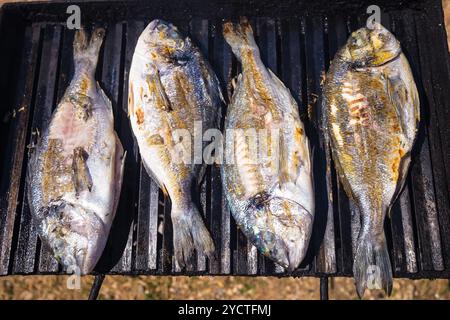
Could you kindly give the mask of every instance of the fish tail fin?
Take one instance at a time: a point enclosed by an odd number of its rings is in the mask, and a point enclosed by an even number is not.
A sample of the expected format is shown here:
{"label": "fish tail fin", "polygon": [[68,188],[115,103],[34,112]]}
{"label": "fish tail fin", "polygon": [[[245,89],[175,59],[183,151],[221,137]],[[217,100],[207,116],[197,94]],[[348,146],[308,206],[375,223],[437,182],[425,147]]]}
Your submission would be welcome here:
{"label": "fish tail fin", "polygon": [[362,298],[366,289],[382,289],[388,295],[390,295],[392,290],[392,272],[390,260],[388,252],[386,240],[384,234],[376,237],[364,231],[358,238],[358,243],[354,260],[353,270],[357,292],[359,297]]}
{"label": "fish tail fin", "polygon": [[174,250],[174,254],[177,262],[180,268],[192,266],[191,260],[195,249],[199,253],[205,254],[211,259],[213,256],[215,250],[213,241],[204,223],[198,210],[192,202],[187,209],[183,208],[172,207],[172,213],[171,215],[173,228]]}
{"label": "fish tail fin", "polygon": [[105,32],[104,28],[95,28],[92,32],[89,40],[87,35],[84,29],[77,30],[75,34],[73,45],[74,51],[74,58],[75,68],[87,68],[92,71],[95,71],[101,46],[104,38]]}
{"label": "fish tail fin", "polygon": [[223,33],[224,37],[227,42],[231,47],[233,52],[241,62],[243,53],[248,52],[258,52],[258,48],[254,38],[252,28],[246,17],[241,17],[239,23],[227,22],[223,23]]}

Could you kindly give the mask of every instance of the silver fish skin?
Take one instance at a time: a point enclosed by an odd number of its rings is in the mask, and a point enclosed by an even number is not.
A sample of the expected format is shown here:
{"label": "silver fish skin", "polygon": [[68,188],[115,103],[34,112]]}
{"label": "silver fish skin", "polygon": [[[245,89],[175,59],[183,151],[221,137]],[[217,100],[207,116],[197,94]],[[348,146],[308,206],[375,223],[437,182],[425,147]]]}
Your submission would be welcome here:
{"label": "silver fish skin", "polygon": [[[175,26],[170,23],[158,19],[152,21],[144,30],[138,40],[131,65],[129,81],[129,101],[128,108],[131,125],[138,144],[143,163],[148,173],[171,200],[171,217],[173,229],[173,240],[175,261],[179,268],[192,268],[194,250],[211,258],[214,252],[214,244],[193,198],[193,194],[198,193],[198,184],[202,179],[205,166],[202,160],[193,162],[194,146],[194,131],[201,134],[207,130],[219,127],[219,118],[222,102],[222,97],[217,77],[199,50],[192,42],[190,38],[182,35]],[[180,141],[175,134],[179,130],[186,130],[188,137]],[[175,150],[183,150],[184,159],[178,159]],[[195,128],[196,123],[202,127],[202,132]]]}
{"label": "silver fish skin", "polygon": [[104,29],[94,29],[89,40],[84,30],[76,31],[73,45],[75,72],[70,84],[52,116],[48,128],[43,131],[30,158],[27,171],[28,199],[33,219],[40,237],[51,249],[55,258],[67,269],[74,273],[78,270],[81,274],[88,274],[93,270],[103,252],[116,211],[121,190],[125,153],[114,129],[111,103],[94,78],[99,52],[104,36]]}
{"label": "silver fish skin", "polygon": [[[241,18],[240,23],[225,22],[223,26],[224,37],[242,66],[242,73],[238,76],[231,102],[228,108],[225,123],[226,130],[234,129],[233,138],[227,133],[226,153],[231,155],[234,162],[225,161],[222,170],[223,187],[232,213],[239,227],[260,252],[290,271],[295,270],[305,257],[311,235],[315,209],[309,142],[305,134],[304,126],[299,117],[298,107],[290,92],[275,74],[264,66],[261,60],[259,50],[255,42],[252,29],[246,18]],[[266,152],[254,152],[252,141],[246,136],[246,132],[251,134],[252,129],[262,133],[257,140],[258,149]]]}
{"label": "silver fish skin", "polygon": [[337,172],[348,196],[355,202],[361,215],[361,225],[354,257],[353,270],[358,295],[362,298],[366,289],[382,289],[389,295],[392,289],[392,271],[384,231],[384,220],[403,187],[411,159],[411,153],[420,121],[420,105],[418,93],[408,61],[402,52],[400,44],[393,34],[378,23],[372,29],[362,28],[352,34],[347,43],[336,55],[326,76],[323,93],[324,125],[330,144]]}

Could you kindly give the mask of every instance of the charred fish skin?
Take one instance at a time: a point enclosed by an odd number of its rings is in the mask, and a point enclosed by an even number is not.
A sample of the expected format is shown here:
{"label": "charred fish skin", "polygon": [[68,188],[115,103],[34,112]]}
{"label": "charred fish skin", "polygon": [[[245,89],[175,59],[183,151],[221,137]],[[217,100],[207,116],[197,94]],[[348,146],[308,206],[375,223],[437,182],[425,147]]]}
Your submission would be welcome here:
{"label": "charred fish skin", "polygon": [[39,139],[29,161],[27,173],[28,197],[31,213],[39,235],[43,242],[48,245],[56,259],[69,271],[87,274],[93,270],[103,252],[116,211],[121,189],[125,156],[123,148],[114,129],[113,116],[111,103],[94,78],[98,57],[105,33],[104,29],[98,28],[93,31],[90,40],[83,29],[76,31],[73,45],[75,72],[70,84],[53,114],[49,125]]}
{"label": "charred fish skin", "polygon": [[[241,18],[240,23],[225,22],[223,26],[224,37],[242,66],[242,72],[238,78],[225,121],[225,128],[234,130],[234,139],[230,142],[228,132],[226,147],[234,150],[234,163],[225,162],[222,168],[223,187],[233,216],[241,229],[250,241],[265,255],[291,272],[297,268],[305,256],[311,235],[314,216],[314,197],[309,142],[306,136],[303,124],[300,120],[296,102],[287,88],[261,61],[259,50],[255,42],[252,29],[246,18]],[[257,153],[251,151],[251,143],[244,134],[246,130],[267,130],[267,140],[275,143],[267,143],[267,152]],[[263,138],[260,146],[264,145]]]}
{"label": "charred fish skin", "polygon": [[[184,37],[175,26],[170,23],[158,19],[151,22],[140,35],[134,53],[130,71],[129,86],[129,100],[128,109],[132,129],[138,143],[143,163],[148,173],[159,185],[166,195],[170,197],[172,207],[171,216],[173,228],[174,252],[176,262],[180,268],[191,267],[194,250],[207,255],[211,258],[214,252],[214,245],[210,235],[193,200],[192,194],[198,191],[198,182],[201,181],[204,164],[192,160],[194,148],[191,142],[196,130],[195,123],[201,124],[203,131],[219,127],[219,117],[222,100],[218,79],[208,63],[189,37]],[[174,150],[183,150],[188,159],[175,159]],[[180,130],[187,132],[188,139],[179,140],[174,133]]]}
{"label": "charred fish skin", "polygon": [[361,298],[367,288],[381,287],[389,295],[392,288],[392,271],[383,228],[385,215],[389,212],[404,184],[409,166],[411,153],[420,121],[420,104],[417,90],[409,64],[401,49],[400,44],[394,36],[380,24],[376,24],[373,29],[365,28],[359,29],[351,35],[347,43],[336,55],[327,74],[323,92],[324,126],[329,139],[337,172],[348,196],[355,201],[361,214],[361,230],[358,237],[353,269],[358,294]]}

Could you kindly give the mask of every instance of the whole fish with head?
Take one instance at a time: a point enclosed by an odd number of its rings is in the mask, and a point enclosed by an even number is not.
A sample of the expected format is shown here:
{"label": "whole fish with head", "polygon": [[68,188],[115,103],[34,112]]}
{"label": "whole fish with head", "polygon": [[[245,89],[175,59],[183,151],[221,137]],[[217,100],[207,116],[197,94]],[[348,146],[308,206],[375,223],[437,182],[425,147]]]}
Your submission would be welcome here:
{"label": "whole fish with head", "polygon": [[206,130],[219,127],[219,119],[222,97],[217,77],[199,50],[188,37],[184,37],[173,24],[157,19],[152,21],[144,30],[138,40],[131,65],[129,81],[129,115],[133,131],[138,143],[143,163],[148,173],[159,185],[165,194],[170,197],[172,206],[171,215],[173,228],[174,256],[179,267],[191,267],[194,250],[212,257],[214,250],[214,244],[193,198],[198,189],[198,183],[202,180],[205,164],[193,158],[196,140]]}
{"label": "whole fish with head", "polygon": [[74,66],[75,72],[70,84],[52,116],[48,127],[43,132],[30,158],[27,172],[28,198],[31,212],[41,240],[48,245],[56,259],[67,269],[75,272],[77,267],[81,274],[86,274],[92,271],[104,250],[117,207],[121,190],[125,153],[115,130],[111,103],[95,79],[96,66],[105,31],[99,28],[94,30],[89,40],[84,30],[76,31],[73,45],[74,53]]}
{"label": "whole fish with head", "polygon": [[418,93],[408,61],[402,52],[400,44],[393,34],[379,24],[375,24],[371,29],[366,27],[353,32],[345,46],[338,51],[327,74],[323,92],[324,123],[331,146],[333,157],[338,174],[348,196],[356,203],[361,215],[361,225],[354,259],[353,270],[358,294],[361,298],[367,288],[379,288],[390,294],[392,287],[392,271],[384,233],[384,219],[404,185],[411,159],[411,153],[419,123],[420,115]]}
{"label": "whole fish with head", "polygon": [[[223,34],[242,67],[242,73],[238,76],[231,102],[228,107],[225,124],[227,131],[233,132],[232,137],[227,133],[226,153],[231,155],[232,162],[226,161],[222,168],[223,185],[231,211],[238,225],[251,242],[257,247],[259,251],[283,267],[291,271],[297,268],[305,256],[311,235],[314,217],[314,196],[309,143],[305,133],[304,126],[299,117],[298,106],[290,92],[272,71],[266,68],[261,60],[259,50],[255,42],[252,29],[246,18],[241,18],[239,23],[226,22],[223,26]],[[251,134],[257,132],[256,140]]]}

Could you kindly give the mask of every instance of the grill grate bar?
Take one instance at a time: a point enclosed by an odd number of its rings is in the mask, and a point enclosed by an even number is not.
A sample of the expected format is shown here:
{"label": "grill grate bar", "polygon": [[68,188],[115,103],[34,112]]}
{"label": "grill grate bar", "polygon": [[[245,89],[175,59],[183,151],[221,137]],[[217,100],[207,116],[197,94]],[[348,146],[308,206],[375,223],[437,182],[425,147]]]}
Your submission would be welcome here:
{"label": "grill grate bar", "polygon": [[[423,143],[419,152],[418,159],[413,164],[412,169],[413,191],[415,214],[418,229],[421,269],[426,271],[431,270],[438,270],[442,269],[441,247],[439,237],[439,228],[435,229],[436,226],[429,226],[429,222],[433,223],[437,220],[436,213],[436,207],[435,200],[439,200],[442,197],[434,192],[441,193],[439,186],[433,186],[433,169],[442,167],[443,162],[441,156],[439,141],[439,126],[431,125],[424,129],[428,138],[424,137]],[[423,118],[423,122],[433,123],[437,124],[438,118],[436,111],[437,107],[434,102],[433,93],[430,80],[432,75],[427,59],[428,41],[426,34],[416,31],[415,36],[417,40],[420,60],[415,62],[420,66],[420,74],[423,76],[418,79],[426,79],[424,82],[419,84],[423,102],[421,110]],[[426,30],[425,23],[416,17],[415,21],[417,27],[422,26]],[[434,183],[442,183],[439,176],[434,171]]]}
{"label": "grill grate bar", "polygon": [[[329,211],[332,210],[332,200],[329,195],[333,192],[329,190],[331,175],[330,169],[328,169],[330,161],[322,135],[320,135],[321,125],[321,112],[319,107],[316,103],[321,93],[321,78],[325,72],[324,47],[324,32],[323,17],[316,16],[311,18],[307,18],[305,22],[305,27],[307,78],[307,96],[308,116],[314,128],[306,124],[306,133],[310,140],[312,155],[314,162],[313,170],[315,194],[315,208],[316,208],[314,224],[315,231],[312,236],[310,246],[312,246],[315,258],[313,271],[318,272],[323,272],[332,271],[335,267],[335,253],[324,249],[325,247],[334,249],[334,241],[330,234],[330,227],[333,223],[333,218]],[[332,265],[331,270],[326,270],[328,262]],[[323,245],[321,245],[323,239]]]}
{"label": "grill grate bar", "polygon": [[[29,27],[25,29],[25,38],[23,58],[29,57],[20,76],[25,81],[27,73],[29,75],[26,82],[18,84],[18,90],[22,90],[21,86],[25,86],[23,93],[23,102],[17,101],[17,105],[25,107],[24,112],[19,113],[19,119],[17,120],[18,130],[16,139],[21,139],[16,141],[13,162],[10,179],[11,183],[9,192],[8,209],[6,213],[6,223],[2,226],[7,233],[4,233],[0,243],[6,243],[5,249],[11,251],[2,251],[2,257],[9,260],[2,260],[4,269],[0,270],[0,274],[4,274],[8,273],[8,265],[19,260],[23,260],[23,271],[33,271],[34,263],[28,263],[27,259],[16,259],[11,261],[8,259],[14,259],[14,251],[19,251],[21,247],[29,247],[27,241],[18,245],[12,233],[8,233],[8,229],[13,227],[15,220],[20,221],[20,216],[14,218],[14,214],[22,212],[14,204],[15,199],[12,198],[15,194],[10,192],[15,188],[18,192],[21,174],[25,163],[25,153],[28,150],[24,148],[29,135],[27,122],[32,115],[35,103],[36,89],[34,83],[35,77],[39,72],[39,68],[40,56],[39,52],[42,45],[41,34],[41,27]],[[19,231],[24,229],[28,229],[25,225],[19,227]],[[23,207],[29,207],[27,202]],[[18,91],[18,98],[22,93]],[[22,162],[19,167],[18,161]],[[33,251],[31,253],[34,259]]]}
{"label": "grill grate bar", "polygon": [[[41,68],[43,80],[39,79],[37,100],[35,108],[35,118],[38,114],[36,126],[42,132],[47,129],[51,118],[52,111],[56,107],[57,101],[55,101],[57,89],[58,71],[58,67],[62,30],[61,26],[45,26],[44,41],[42,49],[42,54],[41,63],[44,63],[45,68]],[[58,269],[58,264],[56,260],[52,255],[50,250],[47,245],[41,244],[39,249],[39,272],[56,272]],[[34,241],[36,238],[36,231],[34,231],[34,227],[32,225]],[[41,90],[43,96],[41,101]],[[24,199],[26,202],[26,197]]]}
{"label": "grill grate bar", "polygon": [[[194,42],[197,43],[201,51],[207,60],[210,54],[209,37],[209,25],[208,20],[195,18],[189,23],[189,33]],[[207,222],[211,219],[210,203],[211,185],[211,171],[209,166],[204,173],[203,181],[200,186],[200,201],[201,205],[199,209],[201,214],[203,215],[203,220],[207,226]],[[206,271],[206,256],[202,254],[197,252],[197,264],[196,271]]]}
{"label": "grill grate bar", "polygon": [[[38,135],[47,130],[49,124],[55,97],[55,89],[57,74],[59,45],[61,37],[61,29],[57,26],[46,26],[41,29],[41,33],[43,38],[41,48],[39,78],[37,81],[37,88],[34,106],[33,118],[31,124],[31,131],[28,135],[28,139],[27,147],[36,141]],[[24,179],[22,180],[24,192],[22,196],[23,202],[20,224],[18,248],[15,259],[16,261],[17,272],[31,273],[35,271],[35,267],[39,262],[38,258],[41,251],[46,252],[46,247],[42,246],[38,238],[36,229],[32,221],[30,209],[26,200],[26,196],[28,192],[28,188]],[[30,151],[25,154],[25,165],[28,163]],[[22,176],[24,176],[27,170],[25,166],[22,171]]]}
{"label": "grill grate bar", "polygon": [[[121,121],[119,137],[125,146],[132,146],[132,150],[128,149],[124,172],[124,179],[122,187],[121,200],[119,203],[118,213],[124,213],[128,216],[122,218],[123,223],[130,226],[128,237],[124,238],[126,242],[124,253],[119,261],[117,271],[123,272],[123,270],[132,271],[132,261],[134,232],[136,231],[137,199],[137,191],[138,183],[140,158],[137,144],[131,132],[131,127],[127,117],[128,113],[128,73],[138,36],[144,27],[143,23],[138,23],[128,23],[126,26],[122,26],[122,50],[124,57],[124,61],[122,61],[122,77],[123,81],[121,85],[122,88]],[[126,230],[120,222],[117,222],[117,216],[115,221],[118,229]],[[126,31],[126,40],[123,39],[124,31]]]}
{"label": "grill grate bar", "polygon": [[[429,131],[433,130],[437,128],[441,136],[441,150],[437,147],[436,153],[433,154],[434,142],[439,142],[439,140],[430,141],[430,147],[432,158],[432,172],[435,182],[436,204],[438,209],[438,219],[440,231],[443,258],[447,269],[450,267],[450,227],[449,194],[450,183],[449,182],[449,176],[442,173],[448,173],[450,169],[449,157],[450,153],[450,147],[448,137],[449,129],[446,125],[445,117],[449,115],[449,103],[450,95],[445,88],[450,85],[448,65],[447,64],[448,50],[447,43],[440,40],[446,38],[445,32],[442,28],[442,23],[437,22],[443,15],[441,6],[437,5],[435,10],[428,8],[425,10],[426,16],[417,17],[416,22],[420,21],[420,23],[416,23],[417,37],[422,33],[417,30],[427,30],[428,47],[424,48],[426,42],[420,38],[421,46],[419,46],[419,50],[424,58],[421,62],[422,66],[426,66],[431,69],[432,93],[432,100],[435,105],[435,114],[436,118],[431,117]],[[430,25],[430,20],[435,22]],[[428,50],[434,47],[433,51]]]}
{"label": "grill grate bar", "polygon": [[[213,184],[212,192],[217,191],[212,198],[212,202],[214,218],[212,222],[215,226],[211,228],[211,231],[218,255],[218,265],[220,265],[220,274],[231,274],[231,257],[230,234],[230,213],[226,201],[222,185],[219,166],[214,165],[212,169]],[[232,63],[232,54],[230,49],[224,42],[222,34],[221,20],[212,22],[214,25],[210,27],[215,31],[213,34],[213,54],[211,64],[217,75],[222,86],[222,92],[226,101],[229,101],[227,94],[227,85],[230,79]],[[224,128],[224,121],[226,112],[226,108],[222,109],[221,128]],[[212,267],[210,272],[214,273],[215,271]]]}

